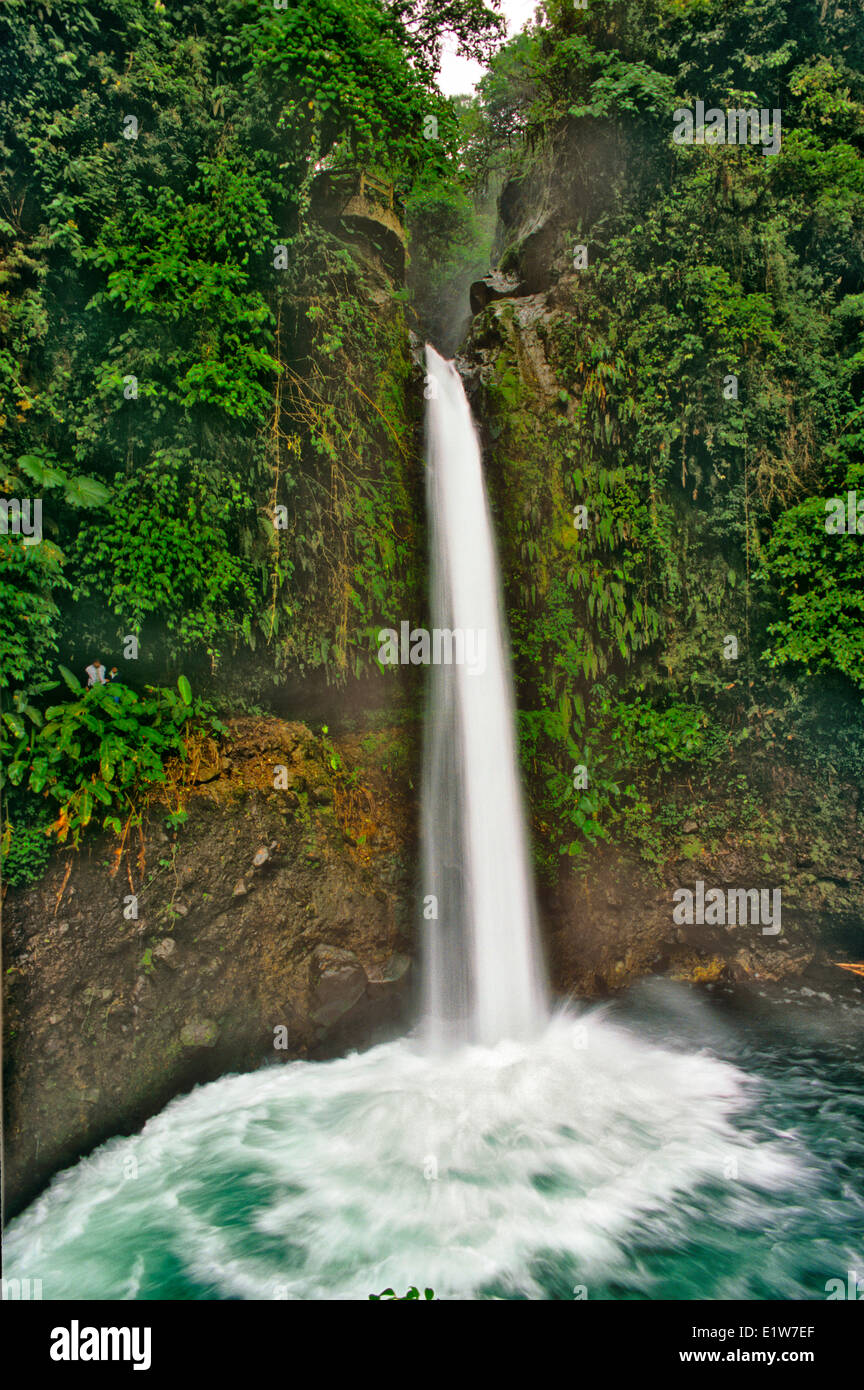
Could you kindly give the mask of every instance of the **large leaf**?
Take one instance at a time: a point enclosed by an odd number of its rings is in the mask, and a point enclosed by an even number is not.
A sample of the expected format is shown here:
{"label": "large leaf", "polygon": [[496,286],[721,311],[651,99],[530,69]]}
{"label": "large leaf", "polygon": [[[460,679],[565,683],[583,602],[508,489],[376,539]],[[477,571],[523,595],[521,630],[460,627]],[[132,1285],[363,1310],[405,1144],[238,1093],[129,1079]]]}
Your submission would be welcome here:
{"label": "large leaf", "polygon": [[178,689],[183,700],[186,705],[190,705],[192,698],[191,686],[185,675],[181,675],[178,679]]}
{"label": "large leaf", "polygon": [[22,715],[26,715],[31,722],[39,727],[43,724],[43,716],[39,710],[27,703],[22,703],[19,699],[18,707]]}
{"label": "large leaf", "polygon": [[41,487],[50,488],[65,483],[68,479],[63,471],[53,467],[43,459],[35,455],[26,454],[18,458],[17,463],[20,470]]}
{"label": "large leaf", "polygon": [[[66,684],[74,693],[79,694],[82,692],[82,685],[69,669],[58,663],[58,668],[63,679]],[[49,719],[52,713],[49,710]],[[57,709],[63,707],[53,707]]]}
{"label": "large leaf", "polygon": [[65,492],[66,499],[71,505],[81,507],[97,507],[105,504],[110,499],[110,492],[102,483],[95,479],[82,476],[78,476],[67,481]]}

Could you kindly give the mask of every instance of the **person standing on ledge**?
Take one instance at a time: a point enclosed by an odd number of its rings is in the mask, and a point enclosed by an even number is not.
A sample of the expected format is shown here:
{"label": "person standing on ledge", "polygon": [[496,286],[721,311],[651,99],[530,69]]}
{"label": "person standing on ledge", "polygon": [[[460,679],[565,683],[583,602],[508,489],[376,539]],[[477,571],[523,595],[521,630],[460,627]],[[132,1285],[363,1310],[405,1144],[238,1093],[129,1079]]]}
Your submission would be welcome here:
{"label": "person standing on ledge", "polygon": [[87,685],[89,689],[98,684],[103,684],[114,680],[117,674],[117,668],[115,667],[106,675],[105,667],[98,659],[86,667],[86,673],[88,677]]}

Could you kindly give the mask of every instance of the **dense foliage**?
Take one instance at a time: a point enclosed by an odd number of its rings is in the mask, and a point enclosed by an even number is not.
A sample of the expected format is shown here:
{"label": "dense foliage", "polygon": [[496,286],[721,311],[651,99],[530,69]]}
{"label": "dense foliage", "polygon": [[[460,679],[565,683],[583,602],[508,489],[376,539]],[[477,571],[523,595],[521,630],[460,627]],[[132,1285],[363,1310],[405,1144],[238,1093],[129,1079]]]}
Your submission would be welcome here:
{"label": "dense foliage", "polygon": [[[98,655],[110,665],[135,637],[135,662],[121,663],[130,691],[148,679],[168,686],[123,712],[137,726],[142,777],[178,670],[205,677],[257,667],[257,687],[318,669],[339,680],[375,661],[368,632],[416,586],[415,502],[405,483],[414,445],[405,387],[409,367],[404,313],[379,260],[313,212],[319,174],[377,169],[403,200],[418,179],[446,178],[457,117],[433,85],[442,15],[465,53],[488,54],[502,25],[482,0],[298,0],[228,0],[216,6],[190,0],[7,0],[0,15],[0,487],[8,499],[69,485],[34,546],[11,532],[0,537],[4,761],[16,770],[6,784],[5,836],[38,818],[32,794],[50,795],[39,772],[22,775],[17,720],[41,720],[68,760],[79,742],[66,732],[78,709],[45,715],[57,656],[78,672]],[[83,698],[88,721],[114,708],[93,691]],[[26,757],[48,756],[44,731],[27,743]],[[76,785],[68,766],[56,783],[65,796]]]}
{"label": "dense foliage", "polygon": [[[619,830],[657,857],[655,816],[670,776],[715,777],[756,726],[817,756],[824,701],[844,715],[837,745],[859,767],[864,660],[864,539],[825,528],[832,500],[864,493],[864,23],[846,0],[589,0],[548,0],[537,24],[501,47],[502,19],[484,0],[176,0],[8,0],[0,12],[0,488],[4,501],[40,497],[45,515],[38,545],[8,527],[0,536],[0,748],[6,771],[3,828],[8,878],[38,873],[51,832],[76,837],[92,818],[124,833],[141,782],[158,781],[212,712],[193,703],[187,679],[257,702],[286,679],[345,682],[374,668],[377,628],[423,611],[419,380],[410,355],[408,324],[455,349],[469,286],[492,262],[545,300],[529,323],[511,301],[492,303],[471,328],[519,676],[521,744],[546,863]],[[695,104],[782,112],[780,151],[767,157],[758,145],[676,144],[674,111]],[[434,82],[447,29],[461,52],[492,62],[477,99],[444,100]],[[331,192],[365,171],[383,199],[380,236],[333,213]],[[97,657],[122,667],[122,681],[84,693],[73,674]],[[402,283],[400,218],[408,230],[408,289]]]}
{"label": "dense foliage", "polygon": [[[550,0],[546,22],[503,49],[481,87],[480,120],[464,156],[479,183],[508,160],[502,268],[546,295],[551,308],[535,328],[542,352],[556,374],[558,394],[551,402],[525,362],[525,334],[510,305],[493,305],[473,327],[475,350],[491,360],[482,387],[482,412],[489,422],[509,572],[511,616],[521,680],[523,751],[533,776],[541,843],[575,855],[614,825],[642,840],[650,858],[661,785],[671,771],[710,781],[763,718],[786,711],[781,738],[802,750],[819,688],[805,677],[842,674],[827,699],[860,729],[860,693],[864,691],[864,537],[825,531],[830,500],[861,489],[864,428],[864,24],[846,2],[807,7],[778,0],[594,0],[585,8]],[[780,152],[766,157],[760,145],[674,143],[675,113],[701,99],[707,107],[781,109]]]}

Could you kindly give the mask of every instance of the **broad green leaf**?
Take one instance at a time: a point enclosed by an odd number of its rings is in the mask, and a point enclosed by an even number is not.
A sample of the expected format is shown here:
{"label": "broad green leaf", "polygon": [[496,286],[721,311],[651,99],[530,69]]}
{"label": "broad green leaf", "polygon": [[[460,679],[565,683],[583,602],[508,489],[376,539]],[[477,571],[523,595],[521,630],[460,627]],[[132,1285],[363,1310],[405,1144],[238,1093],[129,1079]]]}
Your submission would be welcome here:
{"label": "broad green leaf", "polygon": [[26,454],[19,457],[17,461],[18,467],[33,481],[42,487],[49,488],[62,484],[66,482],[66,474],[60,470],[54,468],[43,459],[35,455]]}
{"label": "broad green leaf", "polygon": [[22,719],[17,715],[10,712],[5,712],[3,718],[8,728],[20,738],[26,737],[26,727]]}
{"label": "broad green leaf", "polygon": [[79,476],[67,481],[65,492],[66,499],[71,505],[79,507],[97,507],[105,504],[110,499],[110,492],[102,483],[95,479],[83,476]]}
{"label": "broad green leaf", "polygon": [[[62,677],[69,689],[76,693],[82,693],[82,686],[80,681],[64,666],[58,663],[58,668]],[[51,717],[51,711],[49,711],[49,717]]]}

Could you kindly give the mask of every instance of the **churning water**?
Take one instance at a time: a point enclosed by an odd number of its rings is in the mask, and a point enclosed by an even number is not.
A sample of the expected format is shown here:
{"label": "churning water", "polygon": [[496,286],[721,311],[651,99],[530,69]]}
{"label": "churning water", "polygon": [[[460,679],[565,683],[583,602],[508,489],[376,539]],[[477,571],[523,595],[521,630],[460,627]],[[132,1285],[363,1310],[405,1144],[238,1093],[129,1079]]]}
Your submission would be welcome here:
{"label": "churning water", "polygon": [[572,1299],[586,1289],[589,1299],[824,1299],[826,1281],[864,1270],[862,1011],[777,1000],[768,1019],[728,1015],[679,988],[643,989],[622,1005],[554,1019],[534,1041],[468,1046],[439,1056],[406,1039],[323,1064],[298,1062],[222,1079],[170,1104],[135,1137],[116,1139],[65,1173],[7,1230],[4,1274],[42,1279],[44,1298],[293,1299],[362,1298],[388,1287],[431,1286],[441,1298]]}
{"label": "churning water", "polygon": [[434,670],[423,805],[426,893],[439,897],[440,916],[428,922],[425,962],[427,1012],[435,1047],[412,1037],[326,1063],[298,1062],[222,1079],[172,1103],[135,1137],[115,1139],[65,1172],[6,1230],[4,1275],[41,1280],[45,1299],[275,1299],[364,1298],[387,1287],[430,1286],[443,1298],[824,1298],[826,1281],[863,1268],[861,1173],[864,1162],[864,1009],[786,992],[742,1017],[736,996],[709,1004],[671,985],[645,986],[617,1005],[547,1017],[515,761],[512,702],[495,560],[477,443],[462,388],[452,367],[430,351],[429,372],[438,392],[430,407],[429,499],[434,533],[433,618],[440,626],[487,629],[487,671]]}

